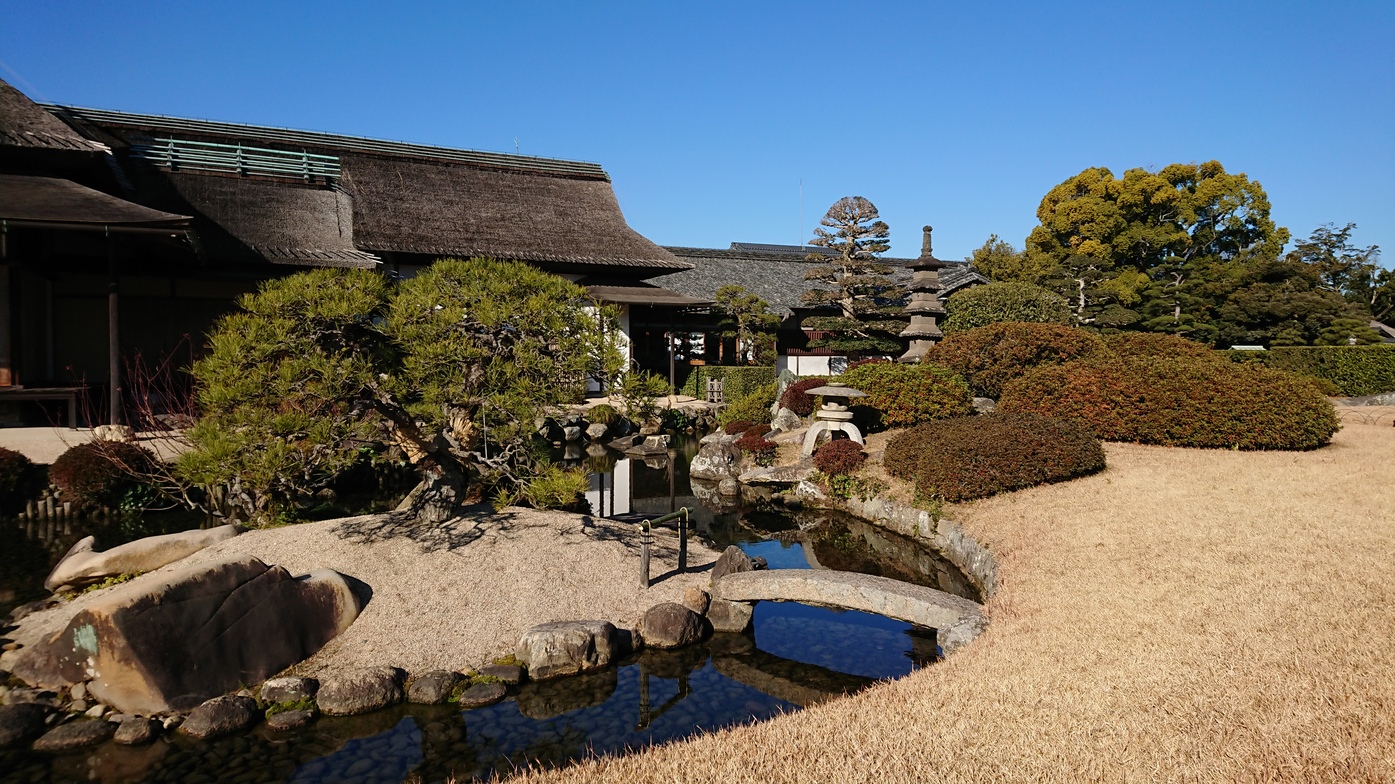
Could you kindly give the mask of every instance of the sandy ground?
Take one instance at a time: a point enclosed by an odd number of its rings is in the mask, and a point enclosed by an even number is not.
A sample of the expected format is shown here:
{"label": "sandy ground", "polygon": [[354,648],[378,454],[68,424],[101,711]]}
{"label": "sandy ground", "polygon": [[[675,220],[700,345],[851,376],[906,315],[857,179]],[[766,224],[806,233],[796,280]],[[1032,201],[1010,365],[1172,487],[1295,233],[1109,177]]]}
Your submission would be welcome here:
{"label": "sandy ground", "polygon": [[[64,452],[71,447],[91,441],[93,432],[90,428],[74,429],[50,427],[25,427],[21,428],[0,428],[0,446],[19,452],[38,464],[51,464]],[[182,451],[184,445],[179,440],[155,433],[138,434],[137,443],[151,450],[164,460],[170,460]]]}
{"label": "sandy ground", "polygon": [[[717,555],[690,539],[688,573],[672,574],[677,565],[676,536],[658,533],[650,573],[658,582],[646,591],[639,587],[639,544],[635,526],[569,513],[510,508],[499,514],[482,513],[445,525],[395,523],[385,516],[368,516],[249,531],[136,580],[233,554],[247,553],[297,574],[328,567],[369,584],[373,598],[350,629],[293,670],[311,675],[347,665],[391,665],[414,671],[473,668],[514,651],[521,634],[535,624],[559,620],[604,619],[629,628],[651,604],[680,599],[685,586],[708,586],[710,565]],[[61,629],[72,615],[103,592],[98,591],[57,609],[28,617],[12,638],[28,643]]]}
{"label": "sandy ground", "polygon": [[715,733],[643,753],[524,776],[526,782],[721,782],[1294,781],[1395,781],[1395,426],[1350,421],[1328,448],[1306,453],[1255,453],[1108,444],[1108,469],[1092,477],[1013,493],[951,509],[955,518],[999,556],[1002,587],[986,606],[993,623],[980,639],[946,661],[861,693],[760,724]]}

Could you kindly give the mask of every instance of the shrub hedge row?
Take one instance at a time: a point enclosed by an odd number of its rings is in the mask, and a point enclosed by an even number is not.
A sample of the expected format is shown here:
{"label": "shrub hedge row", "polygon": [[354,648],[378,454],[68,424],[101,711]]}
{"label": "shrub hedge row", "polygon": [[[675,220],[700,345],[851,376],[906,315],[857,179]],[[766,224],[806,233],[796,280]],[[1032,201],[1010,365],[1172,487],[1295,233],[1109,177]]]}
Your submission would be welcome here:
{"label": "shrub hedge row", "polygon": [[1311,449],[1327,444],[1339,426],[1334,409],[1313,382],[1301,376],[1249,364],[1231,364],[1185,358],[1084,360],[1039,367],[1007,385],[997,405],[1005,413],[1030,413],[1079,421],[1101,439],[1171,446],[1246,449]]}
{"label": "shrub hedge row", "polygon": [[1021,282],[1002,282],[963,289],[950,296],[946,304],[947,317],[942,325],[943,332],[947,335],[999,322],[1038,322],[1068,325],[1076,323],[1075,315],[1065,299],[1043,287]]}
{"label": "shrub hedge row", "polygon": [[1034,367],[1065,362],[1108,352],[1106,346],[1098,336],[1079,328],[1057,324],[1017,322],[1002,322],[950,335],[932,349],[925,360],[947,367],[962,376],[976,395],[997,399],[1006,384]]}
{"label": "shrub hedge row", "polygon": [[1117,357],[1129,359],[1154,358],[1189,358],[1206,361],[1223,361],[1209,345],[1199,343],[1174,335],[1159,333],[1129,332],[1121,332],[1105,336],[1103,340],[1110,352]]}
{"label": "shrub hedge row", "polygon": [[872,430],[916,425],[930,420],[966,415],[972,412],[972,394],[965,380],[949,369],[930,363],[904,364],[886,361],[857,364],[836,379],[850,387],[867,393],[868,397],[852,399],[854,413],[860,414],[858,424]]}
{"label": "shrub hedge row", "polygon": [[694,367],[680,389],[678,393],[705,400],[707,379],[722,379],[724,383],[724,395],[728,403],[749,395],[765,385],[776,381],[775,366],[734,366],[700,365]]}
{"label": "shrub hedge row", "polygon": [[1370,345],[1366,346],[1274,347],[1266,351],[1229,351],[1224,353],[1237,362],[1252,363],[1322,379],[1332,384],[1337,396],[1356,397],[1395,391],[1395,345]]}
{"label": "shrub hedge row", "polygon": [[955,418],[926,423],[893,436],[888,442],[883,459],[884,468],[894,476],[914,481],[920,498],[960,502],[1045,483],[1061,481],[1099,471],[1106,466],[1101,442],[1080,424],[1029,414],[995,413],[981,416]]}

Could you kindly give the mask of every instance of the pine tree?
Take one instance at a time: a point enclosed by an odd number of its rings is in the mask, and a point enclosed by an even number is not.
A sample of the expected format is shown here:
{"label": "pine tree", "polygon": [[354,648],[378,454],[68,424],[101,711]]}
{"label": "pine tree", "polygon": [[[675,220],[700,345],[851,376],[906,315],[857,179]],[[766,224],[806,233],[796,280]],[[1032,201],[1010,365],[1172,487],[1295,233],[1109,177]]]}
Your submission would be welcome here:
{"label": "pine tree", "polygon": [[812,244],[835,251],[838,257],[810,253],[809,260],[828,263],[806,272],[804,280],[826,284],[832,288],[814,288],[803,295],[802,302],[807,306],[838,309],[838,315],[817,315],[806,318],[801,325],[807,329],[830,333],[827,337],[811,340],[809,346],[850,353],[890,354],[900,352],[904,347],[898,336],[908,324],[901,316],[905,291],[890,280],[892,268],[875,257],[889,249],[889,227],[880,218],[876,208],[866,197],[841,197],[819,222],[824,228],[816,228]]}

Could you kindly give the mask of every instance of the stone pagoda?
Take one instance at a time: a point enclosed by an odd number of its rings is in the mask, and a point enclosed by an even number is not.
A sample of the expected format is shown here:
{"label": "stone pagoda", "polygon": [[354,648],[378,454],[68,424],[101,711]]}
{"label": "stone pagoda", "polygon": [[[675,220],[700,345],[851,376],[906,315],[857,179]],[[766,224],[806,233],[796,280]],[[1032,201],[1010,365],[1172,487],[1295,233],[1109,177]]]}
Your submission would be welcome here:
{"label": "stone pagoda", "polygon": [[936,318],[944,315],[945,311],[937,296],[940,290],[939,270],[948,265],[932,256],[932,226],[925,226],[921,255],[908,266],[914,271],[907,289],[911,292],[910,301],[903,312],[911,316],[909,326],[898,336],[910,339],[910,347],[897,361],[904,363],[918,363],[927,352],[943,335],[936,323]]}

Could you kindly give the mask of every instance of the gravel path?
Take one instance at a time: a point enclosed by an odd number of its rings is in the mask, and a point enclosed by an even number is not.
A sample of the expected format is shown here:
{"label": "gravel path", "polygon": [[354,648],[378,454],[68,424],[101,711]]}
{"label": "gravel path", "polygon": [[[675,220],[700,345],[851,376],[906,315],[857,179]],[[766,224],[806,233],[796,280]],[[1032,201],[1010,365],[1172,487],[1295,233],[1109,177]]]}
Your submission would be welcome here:
{"label": "gravel path", "polygon": [[[646,591],[638,586],[639,548],[636,527],[579,514],[511,508],[501,513],[480,513],[443,524],[401,523],[380,515],[308,523],[250,531],[192,555],[153,574],[244,552],[297,574],[328,567],[369,584],[374,596],[350,629],[293,670],[300,674],[315,674],[346,666],[392,665],[412,671],[471,668],[512,652],[522,633],[535,624],[559,620],[602,619],[631,628],[645,609],[662,601],[677,601],[686,586],[708,586],[708,567],[718,554],[690,539],[688,573],[666,577]],[[28,617],[15,638],[28,639],[58,630],[90,599],[87,595],[65,606]],[[676,537],[660,533],[653,551],[651,573],[656,580],[677,567]]]}

